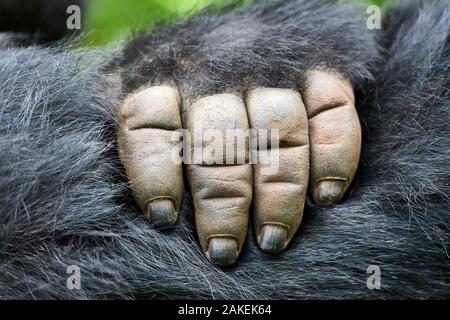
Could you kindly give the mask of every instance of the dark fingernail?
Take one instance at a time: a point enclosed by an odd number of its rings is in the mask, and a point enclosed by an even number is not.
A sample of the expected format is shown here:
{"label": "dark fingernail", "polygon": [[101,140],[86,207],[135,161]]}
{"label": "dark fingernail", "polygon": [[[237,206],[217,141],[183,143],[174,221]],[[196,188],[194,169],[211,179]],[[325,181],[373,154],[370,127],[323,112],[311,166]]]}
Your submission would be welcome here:
{"label": "dark fingernail", "polygon": [[285,248],[287,237],[287,230],[281,226],[273,225],[265,225],[262,230],[259,242],[259,247],[265,252],[271,253],[275,254],[281,252]]}
{"label": "dark fingernail", "polygon": [[208,250],[207,255],[211,261],[215,264],[219,266],[225,267],[234,264],[237,259],[238,254],[237,249],[237,241],[232,238],[211,238],[209,242]]}
{"label": "dark fingernail", "polygon": [[334,180],[322,180],[317,186],[315,192],[316,196],[315,197],[316,204],[322,206],[330,206],[338,203],[342,196],[344,184],[344,181]]}
{"label": "dark fingernail", "polygon": [[151,202],[148,207],[148,218],[153,225],[157,228],[161,228],[171,226],[177,221],[177,214],[175,211],[174,205],[171,200],[163,199],[159,199]]}

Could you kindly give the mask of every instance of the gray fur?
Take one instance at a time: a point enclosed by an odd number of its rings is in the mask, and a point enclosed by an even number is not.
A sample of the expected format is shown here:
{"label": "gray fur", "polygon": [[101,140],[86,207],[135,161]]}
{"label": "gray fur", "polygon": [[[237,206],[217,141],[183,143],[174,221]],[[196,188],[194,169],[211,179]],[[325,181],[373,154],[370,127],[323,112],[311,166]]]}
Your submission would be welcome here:
{"label": "gray fur", "polygon": [[[376,298],[445,298],[450,296],[450,205],[449,50],[450,2],[446,0],[425,3],[408,1],[403,6],[389,11],[379,38],[381,59],[367,29],[351,29],[341,33],[336,26],[343,26],[339,19],[348,20],[350,7],[321,11],[321,1],[307,2],[292,0],[275,9],[242,9],[219,17],[201,18],[172,27],[157,29],[150,37],[161,41],[158,46],[144,37],[140,47],[133,42],[123,58],[113,59],[121,64],[123,83],[111,72],[110,55],[99,52],[68,52],[63,48],[0,49],[0,225],[0,299],[104,298],[303,298],[307,299]],[[238,87],[235,63],[253,80],[249,85],[264,83],[259,72],[252,73],[249,64],[279,76],[265,84],[276,85],[291,72],[294,78],[288,85],[302,86],[301,74],[307,68],[318,64],[347,71],[359,89],[359,110],[364,129],[364,143],[360,168],[348,198],[335,208],[324,209],[307,202],[304,221],[289,250],[278,256],[267,255],[258,250],[251,232],[236,267],[222,271],[206,260],[196,241],[190,197],[186,192],[181,218],[177,227],[169,231],[157,231],[151,228],[133,201],[115,149],[115,125],[112,112],[126,93],[142,85],[174,77],[186,88],[188,97],[217,91],[227,82],[232,89]],[[194,87],[182,79],[177,57],[169,54],[195,40],[189,37],[181,44],[170,36],[178,28],[186,28],[185,35],[201,33],[204,39],[218,31],[204,29],[210,24],[223,26],[244,17],[250,20],[261,15],[274,25],[248,44],[245,31],[238,40],[249,47],[217,46],[212,35],[209,42],[200,41],[187,52],[199,62],[187,79],[199,85]],[[366,286],[368,265],[379,265],[381,269],[381,290],[370,291]],[[66,267],[74,264],[81,268],[81,290],[68,290]],[[298,51],[300,40],[311,44],[301,57],[282,53]],[[155,63],[144,62],[132,47],[144,49],[144,57],[154,54]],[[306,33],[276,33],[290,24]],[[315,30],[324,36],[323,41],[308,38]],[[283,50],[274,50],[273,42],[283,39]],[[316,12],[335,17],[329,21]],[[323,49],[324,55],[311,56]]]}

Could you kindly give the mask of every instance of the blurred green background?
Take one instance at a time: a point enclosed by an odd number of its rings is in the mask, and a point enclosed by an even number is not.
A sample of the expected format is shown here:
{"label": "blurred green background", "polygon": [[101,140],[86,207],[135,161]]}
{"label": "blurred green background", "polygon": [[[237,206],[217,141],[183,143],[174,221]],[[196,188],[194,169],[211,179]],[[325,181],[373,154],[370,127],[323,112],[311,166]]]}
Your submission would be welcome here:
{"label": "blurred green background", "polygon": [[[189,16],[210,5],[218,6],[225,5],[230,0],[87,0],[87,16],[83,18],[86,20],[87,33],[87,37],[83,40],[83,44],[89,46],[101,46],[109,44],[109,43],[126,39],[136,32],[143,30],[147,30],[157,23],[164,22],[169,22]],[[360,2],[364,3],[382,5],[396,0],[335,0],[339,2]],[[253,0],[239,0],[237,5],[245,5]]]}

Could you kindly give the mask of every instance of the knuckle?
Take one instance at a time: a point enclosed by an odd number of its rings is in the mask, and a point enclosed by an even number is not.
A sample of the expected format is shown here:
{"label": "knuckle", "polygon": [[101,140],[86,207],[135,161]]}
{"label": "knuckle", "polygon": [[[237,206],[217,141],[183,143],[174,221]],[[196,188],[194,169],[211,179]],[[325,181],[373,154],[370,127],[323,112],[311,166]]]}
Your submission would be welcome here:
{"label": "knuckle", "polygon": [[308,123],[304,105],[301,97],[299,93],[291,89],[273,88],[257,88],[249,92],[246,99],[250,123],[251,127],[257,130],[258,140],[258,147],[271,147],[270,142],[273,130],[278,131],[279,147],[291,147],[308,145]]}
{"label": "knuckle", "polygon": [[342,76],[330,72],[320,71],[312,71],[308,73],[306,88],[303,93],[303,97],[306,105],[307,114],[309,119],[313,118],[320,114],[332,109],[344,107],[353,107],[355,102],[353,90],[350,81]]}
{"label": "knuckle", "polygon": [[136,130],[146,128],[168,130],[175,130],[181,128],[181,120],[179,110],[181,102],[181,98],[178,90],[172,87],[164,86],[153,86],[137,92],[128,97],[122,106],[120,111],[121,125],[128,130]]}
{"label": "knuckle", "polygon": [[233,94],[218,94],[204,97],[194,102],[191,106],[187,114],[186,126],[192,136],[191,145],[191,153],[195,158],[193,162],[199,164],[208,165],[243,164],[248,163],[248,142],[249,128],[245,105],[241,98]]}

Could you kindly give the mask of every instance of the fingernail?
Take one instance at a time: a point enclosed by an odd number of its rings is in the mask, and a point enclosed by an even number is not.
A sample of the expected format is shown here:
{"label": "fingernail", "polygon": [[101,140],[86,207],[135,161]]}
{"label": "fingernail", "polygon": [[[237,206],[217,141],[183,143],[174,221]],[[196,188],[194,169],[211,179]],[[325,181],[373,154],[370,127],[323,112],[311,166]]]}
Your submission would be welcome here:
{"label": "fingernail", "polygon": [[211,238],[209,241],[208,252],[207,250],[207,255],[211,261],[215,264],[219,266],[225,267],[234,264],[237,259],[238,254],[237,249],[237,243],[235,239],[229,238]]}
{"label": "fingernail", "polygon": [[287,230],[281,226],[271,225],[265,225],[262,229],[259,244],[259,246],[264,252],[273,253],[275,254],[281,252],[285,248],[287,237]]}
{"label": "fingernail", "polygon": [[153,225],[157,228],[161,228],[171,226],[177,221],[177,214],[175,211],[174,205],[171,200],[163,199],[159,199],[151,202],[148,207],[148,218]]}
{"label": "fingernail", "polygon": [[315,192],[316,196],[315,197],[316,204],[322,206],[330,206],[338,203],[341,198],[344,185],[344,181],[334,180],[322,180],[317,186]]}

